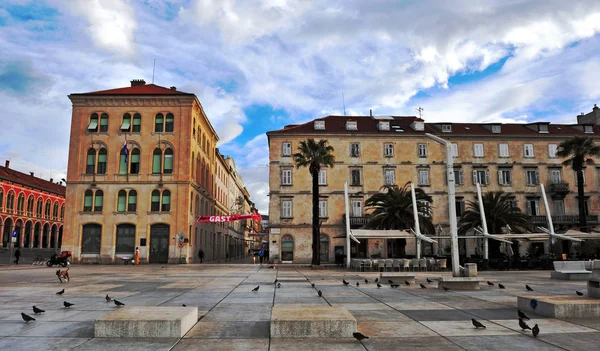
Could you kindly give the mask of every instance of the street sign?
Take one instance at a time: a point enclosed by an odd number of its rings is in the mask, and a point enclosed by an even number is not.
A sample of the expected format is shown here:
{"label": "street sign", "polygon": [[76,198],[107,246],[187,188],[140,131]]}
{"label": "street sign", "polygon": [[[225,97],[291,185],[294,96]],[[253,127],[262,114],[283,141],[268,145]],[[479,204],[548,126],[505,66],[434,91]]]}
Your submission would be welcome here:
{"label": "street sign", "polygon": [[185,238],[183,237],[185,236],[181,235],[179,237],[179,242],[182,243],[183,243]]}
{"label": "street sign", "polygon": [[16,239],[17,239],[14,235],[12,238],[12,243],[16,243]]}
{"label": "street sign", "polygon": [[184,246],[184,242],[180,241],[178,244],[179,248],[183,248]]}
{"label": "street sign", "polygon": [[13,230],[12,234],[12,238],[17,238],[18,232],[17,230]]}

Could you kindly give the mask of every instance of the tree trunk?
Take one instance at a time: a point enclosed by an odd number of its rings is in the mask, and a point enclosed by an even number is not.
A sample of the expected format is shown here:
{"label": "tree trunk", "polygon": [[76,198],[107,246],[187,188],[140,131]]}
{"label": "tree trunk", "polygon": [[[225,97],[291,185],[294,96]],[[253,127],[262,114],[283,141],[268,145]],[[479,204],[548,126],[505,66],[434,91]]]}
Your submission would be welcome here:
{"label": "tree trunk", "polygon": [[319,169],[311,172],[312,180],[312,203],[313,207],[312,220],[312,265],[320,265],[320,241],[319,218],[319,194],[318,179]]}
{"label": "tree trunk", "polygon": [[577,173],[578,200],[579,216],[579,220],[580,230],[583,232],[588,232],[587,224],[587,220],[585,212],[584,184],[583,170],[578,170]]}

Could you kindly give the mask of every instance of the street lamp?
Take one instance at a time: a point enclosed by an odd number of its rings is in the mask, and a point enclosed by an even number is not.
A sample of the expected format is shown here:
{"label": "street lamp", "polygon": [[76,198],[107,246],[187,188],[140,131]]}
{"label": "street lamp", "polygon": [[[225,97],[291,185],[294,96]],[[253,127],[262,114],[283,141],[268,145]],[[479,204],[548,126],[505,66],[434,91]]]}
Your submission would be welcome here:
{"label": "street lamp", "polygon": [[446,150],[446,169],[447,175],[448,197],[449,221],[450,225],[451,247],[451,258],[453,277],[460,277],[459,262],[459,252],[458,241],[455,196],[455,184],[453,164],[453,158],[452,143],[444,139],[429,133],[425,133],[426,136],[445,146]]}

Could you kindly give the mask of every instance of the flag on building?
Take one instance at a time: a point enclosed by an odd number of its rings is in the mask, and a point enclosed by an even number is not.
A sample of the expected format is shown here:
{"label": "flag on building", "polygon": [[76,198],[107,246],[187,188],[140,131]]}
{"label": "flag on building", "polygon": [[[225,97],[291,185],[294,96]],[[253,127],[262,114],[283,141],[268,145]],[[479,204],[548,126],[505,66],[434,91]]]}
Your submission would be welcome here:
{"label": "flag on building", "polygon": [[125,155],[125,162],[127,162],[128,158],[128,152],[127,145],[127,141],[125,140],[122,148],[121,153]]}

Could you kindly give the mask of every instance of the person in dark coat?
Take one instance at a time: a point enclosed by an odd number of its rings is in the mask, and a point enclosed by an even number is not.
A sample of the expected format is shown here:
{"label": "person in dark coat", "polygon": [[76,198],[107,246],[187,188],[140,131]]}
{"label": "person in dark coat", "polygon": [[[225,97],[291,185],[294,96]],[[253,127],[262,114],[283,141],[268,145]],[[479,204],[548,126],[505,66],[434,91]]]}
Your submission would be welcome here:
{"label": "person in dark coat", "polygon": [[21,253],[19,248],[18,247],[14,254],[15,259],[14,263],[18,265],[19,264],[19,260],[21,255]]}
{"label": "person in dark coat", "polygon": [[203,250],[201,249],[199,249],[198,256],[200,260],[200,264],[201,263],[203,262],[204,254]]}

